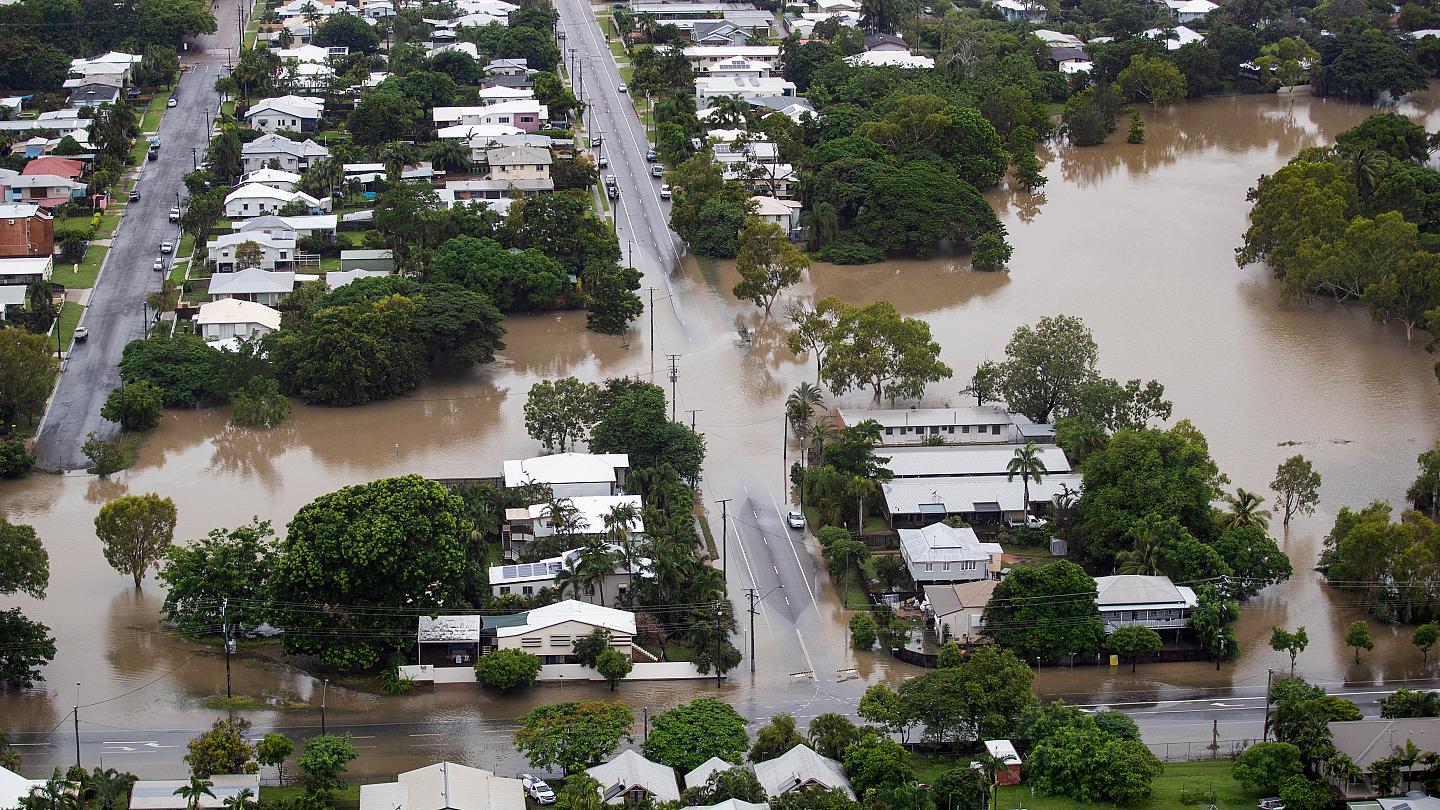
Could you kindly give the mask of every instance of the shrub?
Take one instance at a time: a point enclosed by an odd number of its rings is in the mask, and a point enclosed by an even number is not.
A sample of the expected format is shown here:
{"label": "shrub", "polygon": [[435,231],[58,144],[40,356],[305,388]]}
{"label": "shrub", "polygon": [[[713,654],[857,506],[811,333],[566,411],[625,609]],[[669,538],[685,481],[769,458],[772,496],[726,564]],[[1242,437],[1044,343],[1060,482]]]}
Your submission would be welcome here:
{"label": "shrub", "polygon": [[858,649],[867,650],[872,649],[877,640],[878,626],[873,617],[866,613],[857,613],[850,621],[849,625],[851,633],[852,646]]}
{"label": "shrub", "polygon": [[879,249],[854,239],[841,239],[825,245],[816,252],[815,257],[820,261],[842,265],[855,265],[873,263],[883,260],[883,252]]}
{"label": "shrub", "polygon": [[481,657],[475,666],[477,681],[482,685],[502,691],[506,691],[517,686],[533,686],[543,664],[538,656],[520,650],[510,649],[499,649]]}
{"label": "shrub", "polygon": [[163,408],[163,395],[158,387],[146,381],[137,381],[124,384],[110,392],[102,408],[101,415],[106,420],[119,423],[125,431],[142,431],[151,429],[157,425]]}
{"label": "shrub", "polygon": [[33,467],[35,459],[26,449],[23,443],[17,439],[0,440],[0,478],[21,478],[28,474]]}
{"label": "shrub", "polygon": [[87,472],[102,477],[129,467],[134,462],[134,445],[123,439],[116,441],[106,441],[99,438],[95,433],[91,431],[82,446],[82,452],[91,464]]}

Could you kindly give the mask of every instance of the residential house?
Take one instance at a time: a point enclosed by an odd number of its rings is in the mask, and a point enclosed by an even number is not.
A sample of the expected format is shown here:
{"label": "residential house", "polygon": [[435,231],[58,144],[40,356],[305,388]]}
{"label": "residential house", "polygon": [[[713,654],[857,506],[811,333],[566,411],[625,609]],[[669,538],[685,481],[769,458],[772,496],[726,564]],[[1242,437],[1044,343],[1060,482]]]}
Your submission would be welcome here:
{"label": "residential house", "polygon": [[336,289],[365,278],[381,278],[393,275],[389,272],[370,270],[355,269],[353,270],[339,270],[326,273],[324,279],[328,289]]}
{"label": "residential house", "polygon": [[482,648],[482,635],[487,618],[493,622],[497,620],[510,621],[513,617],[483,617],[476,615],[441,615],[433,617],[423,615],[418,617],[417,638],[418,664],[443,667],[454,666],[472,666],[483,653],[494,649],[493,631],[488,638],[488,643]]}
{"label": "residential house", "polygon": [[33,788],[43,788],[47,780],[36,780],[28,779],[4,767],[0,767],[0,810],[18,810],[21,806],[21,801],[29,796]]}
{"label": "residential house", "polygon": [[493,87],[507,87],[519,89],[533,89],[533,80],[528,74],[494,74],[485,76],[481,80],[481,89]]}
{"label": "residential house", "polygon": [[1378,798],[1361,801],[1352,801],[1345,804],[1346,810],[1440,810],[1440,798],[1431,797],[1419,790],[1408,792],[1404,797]]}
{"label": "residential house", "polygon": [[984,614],[998,581],[997,579],[984,579],[960,583],[924,586],[925,597],[935,621],[935,628],[942,638],[947,637],[968,644],[981,638],[984,625]]}
{"label": "residential house", "polygon": [[396,782],[362,785],[360,789],[360,810],[525,810],[527,804],[520,779],[497,776],[490,771],[449,762],[441,762],[399,774]]}
{"label": "residential house", "polygon": [[1177,50],[1185,45],[1204,41],[1204,37],[1193,30],[1182,24],[1172,28],[1153,28],[1142,32],[1141,36],[1146,36],[1163,41],[1167,49],[1172,51]]}
{"label": "residential house", "polygon": [[338,216],[333,214],[287,216],[267,215],[247,220],[236,225],[236,232],[241,233],[264,233],[277,236],[290,235],[297,240],[302,238],[319,234],[334,234],[338,224]]}
{"label": "residential house", "polygon": [[884,67],[895,67],[911,69],[930,69],[935,67],[934,59],[906,51],[874,50],[850,56],[846,58],[847,63],[854,65]]}
{"label": "residential house", "polygon": [[1199,603],[1192,588],[1174,585],[1167,576],[1117,575],[1096,578],[1097,604],[1107,633],[1126,626],[1143,626],[1155,630],[1181,630],[1187,626],[1191,612]]}
{"label": "residential house", "polygon": [[[518,649],[539,656],[545,664],[576,663],[572,642],[600,628],[610,632],[611,647],[631,658],[637,654],[632,641],[636,632],[634,614],[624,610],[569,599],[520,614],[510,623],[495,622],[494,642],[497,649]],[[486,616],[486,626],[499,617]],[[641,651],[640,656],[649,655]]]}
{"label": "residential house", "polygon": [[98,83],[87,83],[78,86],[72,90],[67,100],[67,106],[77,109],[84,107],[95,108],[104,105],[112,105],[119,101],[122,92],[121,87]]}
{"label": "residential house", "polygon": [[392,252],[387,249],[355,249],[351,250],[342,250],[340,256],[340,266],[347,270],[364,270],[383,271],[387,273],[394,273],[396,269],[396,263]]}
{"label": "residential house", "polygon": [[523,180],[550,180],[551,165],[553,160],[550,150],[536,147],[517,146],[490,149],[486,151],[486,163],[489,169],[490,179],[510,181]]}
{"label": "residential house", "polygon": [[310,167],[313,161],[330,157],[330,150],[309,139],[299,142],[274,134],[268,134],[243,145],[242,150],[243,169],[248,172],[257,171],[271,166],[292,173],[302,172]]}
{"label": "residential house", "polygon": [[491,61],[484,66],[483,71],[485,75],[531,75],[531,71],[528,67],[527,60],[523,58],[505,58]]}
{"label": "residential house", "polygon": [[524,88],[501,86],[494,86],[480,89],[479,98],[482,106],[488,106],[501,103],[519,101],[531,100],[535,99],[533,87]]}
{"label": "residential house", "polygon": [[[332,56],[341,57],[348,55],[348,47],[329,48],[308,44],[303,44],[291,48],[275,49],[271,52],[283,62],[292,61],[300,63],[326,64]],[[303,97],[309,100],[314,100],[310,97]]]}
{"label": "residential house", "polygon": [[[472,142],[472,150],[476,141],[480,143],[483,139],[504,136],[525,135],[524,131],[510,125],[477,125],[458,124],[437,128],[437,137],[442,140],[463,140]],[[481,150],[489,144],[481,142]]]}
{"label": "residential house", "polygon": [[516,197],[527,197],[554,190],[554,183],[551,178],[538,179],[459,180],[446,182],[443,189],[457,202],[510,199]]}
{"label": "residential house", "polygon": [[1016,441],[1013,416],[1002,406],[962,406],[947,408],[873,409],[840,409],[839,414],[841,426],[854,426],[868,420],[877,422],[883,430],[879,441],[882,446],[920,445],[927,441],[943,440],[946,445],[965,444],[1001,444]]}
{"label": "residential house", "polygon": [[227,806],[226,801],[233,802],[242,791],[248,790],[251,796],[259,796],[259,774],[215,774],[206,779],[210,784],[209,793],[196,797],[192,805],[191,800],[177,794],[178,790],[190,784],[190,780],[143,780],[134,782],[130,789],[129,807],[136,810],[217,810]]}
{"label": "residential house", "polygon": [[756,77],[708,77],[702,76],[695,79],[695,92],[697,107],[710,106],[709,101],[717,98],[735,96],[751,101],[756,99],[776,97],[794,97],[797,92],[796,85],[780,76]]}
{"label": "residential house", "polygon": [[1085,44],[1080,38],[1074,35],[1048,29],[1037,29],[1031,32],[1032,36],[1041,39],[1049,47],[1071,47],[1080,48]]}
{"label": "residential house", "polygon": [[703,66],[700,70],[702,76],[714,78],[762,78],[769,77],[772,72],[772,65],[768,62],[752,60],[741,56],[737,56],[720,62]]}
{"label": "residential house", "polygon": [[[1368,719],[1353,721],[1335,721],[1327,724],[1336,753],[1348,756],[1364,774],[1363,779],[1345,783],[1332,779],[1332,784],[1344,798],[1368,798],[1376,795],[1372,778],[1373,767],[1378,761],[1392,757],[1397,748],[1404,749],[1408,741],[1414,743],[1422,752],[1440,750],[1440,718],[1420,718]],[[1407,782],[1419,780],[1428,767],[1423,761],[1400,767],[1400,779]],[[1401,807],[1395,804],[1389,810]]]}
{"label": "residential house", "polygon": [[[388,180],[388,171],[383,163],[345,163],[342,168],[346,184],[357,182],[368,189],[378,182]],[[433,166],[429,161],[420,161],[413,165],[401,167],[401,180],[420,180],[428,183],[433,180],[435,173]]]}
{"label": "residential house", "polygon": [[534,99],[520,99],[477,106],[445,107],[438,106],[432,109],[432,119],[438,128],[460,125],[503,125],[515,127],[525,132],[534,132],[541,128],[542,124],[548,117],[548,108]]}
{"label": "residential house", "polygon": [[680,809],[683,810],[769,810],[770,806],[768,803],[758,803],[748,802],[744,800],[732,798],[713,805],[703,806],[688,806]]}
{"label": "residential house", "polygon": [[281,316],[278,311],[262,304],[236,298],[227,298],[202,304],[195,321],[200,336],[207,341],[214,341],[249,337],[253,335],[264,335],[279,329]]}
{"label": "residential house", "polygon": [[1094,63],[1082,48],[1074,46],[1051,46],[1049,50],[1049,61],[1059,71],[1066,74],[1072,74],[1091,71]]}
{"label": "residential house", "polygon": [[[557,494],[556,499],[567,503],[575,510],[573,532],[580,535],[599,534],[606,531],[605,518],[618,506],[633,506],[638,511],[643,509],[642,496],[623,494],[617,495],[561,496]],[[543,503],[526,506],[531,536],[537,539],[553,536],[557,533],[549,518],[550,503]],[[628,528],[633,534],[643,533],[643,523],[637,518]]]}
{"label": "residential house", "polygon": [[912,578],[918,585],[947,584],[996,578],[1001,566],[1003,550],[998,543],[981,542],[972,528],[956,528],[943,523],[934,523],[919,529],[899,529],[901,556]]}
{"label": "residential house", "polygon": [[773,65],[781,58],[780,46],[757,46],[738,43],[730,45],[694,45],[683,49],[683,54],[697,73],[707,66],[720,63],[736,57],[767,62]]}
{"label": "residential house", "polygon": [[[1023,518],[1025,486],[1019,477],[1012,479],[1006,474],[977,475],[968,476],[899,478],[881,483],[884,510],[889,524],[894,528],[923,527],[955,515],[973,525],[995,525],[1006,522],[1014,524]],[[1080,492],[1082,477],[1077,473],[1046,474],[1039,483],[1029,481],[1029,513],[1033,515],[1047,513],[1056,498]]]}
{"label": "residential house", "polygon": [[799,177],[791,163],[749,162],[731,162],[722,164],[722,172],[725,179],[738,181],[754,193],[785,199],[791,199],[796,196],[799,185]]}
{"label": "residential house", "polygon": [[237,254],[244,244],[253,243],[261,249],[261,257],[258,268],[267,271],[292,264],[296,257],[296,241],[294,233],[272,234],[258,231],[224,234],[207,242],[207,255],[218,273],[233,273],[237,267]]}
{"label": "residential house", "polygon": [[84,173],[86,166],[86,161],[82,160],[50,155],[36,157],[26,162],[20,173],[25,176],[55,176],[74,181],[78,180]]}
{"label": "residential house", "polygon": [[[929,446],[909,446],[889,448],[883,453],[890,459],[886,466],[893,472],[895,479],[918,478],[941,478],[998,475],[1008,473],[1008,466],[1018,448],[1013,445],[933,445]],[[1071,465],[1062,448],[1054,445],[1045,445],[1036,447],[1036,454],[1048,475],[1064,474],[1071,472]]]}
{"label": "residential house", "polygon": [[550,136],[523,133],[518,131],[513,134],[475,134],[473,130],[492,128],[470,127],[462,126],[450,127],[445,131],[472,130],[464,136],[470,149],[472,165],[479,166],[487,164],[487,150],[505,147],[528,147],[551,151],[554,143]]}
{"label": "residential house", "polygon": [[624,494],[624,480],[629,468],[628,454],[592,454],[569,452],[518,460],[506,460],[503,464],[503,476],[506,489],[535,484],[549,485],[554,498],[570,498],[601,495],[615,496]]}
{"label": "residential house", "polygon": [[1178,22],[1182,25],[1188,25],[1196,23],[1203,23],[1208,14],[1218,8],[1218,5],[1210,0],[1170,0],[1167,4],[1175,14]]}
{"label": "residential house", "polygon": [[278,304],[295,289],[295,273],[288,271],[269,271],[258,268],[248,268],[237,272],[216,273],[209,279],[208,294],[217,301],[233,298],[268,305]]}
{"label": "residential house", "polygon": [[910,47],[902,37],[892,33],[885,33],[873,32],[865,35],[864,40],[864,45],[867,52],[875,51],[905,53],[910,53]]}
{"label": "residential house", "polygon": [[323,201],[299,191],[284,191],[268,186],[253,183],[241,186],[226,196],[224,206],[225,216],[231,220],[245,219],[277,213],[290,202],[298,200],[311,212],[328,208],[330,198],[326,197]]}
{"label": "residential house", "polygon": [[743,46],[747,44],[750,37],[749,31],[727,20],[696,20],[690,28],[690,38],[692,43],[697,46]]}
{"label": "residential house", "polygon": [[[570,549],[558,556],[527,563],[512,563],[488,568],[489,586],[494,596],[499,597],[511,594],[530,597],[547,588],[556,588],[558,576],[563,572],[574,572],[582,556],[582,549]],[[601,581],[597,590],[592,591],[587,587],[586,595],[624,604],[624,595],[634,580],[653,578],[651,560],[640,558],[633,565],[617,564],[614,570]],[[618,554],[623,550],[616,544],[608,544],[609,550]]]}
{"label": "residential house", "polygon": [[53,257],[47,254],[43,256],[6,258],[0,259],[0,286],[19,286],[23,287],[51,279],[53,269]]}
{"label": "residential house", "polygon": [[679,801],[680,793],[674,770],[666,765],[650,761],[636,751],[627,749],[608,762],[587,769],[587,773],[599,783],[602,800],[609,805],[631,805],[647,801],[654,803]]}
{"label": "residential house", "polygon": [[252,129],[269,134],[281,131],[312,132],[316,130],[323,115],[324,103],[323,99],[316,97],[288,95],[264,99],[255,103],[244,113],[244,118]]}
{"label": "residential house", "polygon": [[1022,761],[1012,742],[1008,740],[985,740],[984,746],[988,756],[1004,765],[995,770],[995,783],[1002,786],[1013,786],[1021,784],[1021,769]]}
{"label": "residential house", "polygon": [[242,185],[254,183],[271,187],[281,191],[292,191],[299,183],[301,178],[300,174],[279,169],[263,168],[242,175],[237,185]]}
{"label": "residential house", "polygon": [[763,220],[779,226],[784,233],[788,235],[794,234],[798,229],[799,216],[802,206],[798,201],[790,200],[784,200],[767,196],[751,196],[750,201],[753,205],[753,214]]}
{"label": "residential house", "polygon": [[69,72],[71,78],[66,84],[67,89],[72,86],[69,81],[85,82],[103,76],[117,76],[123,83],[128,84],[133,66],[141,62],[143,56],[113,51],[94,58],[76,58],[71,61]]}
{"label": "residential house", "polygon": [[992,5],[999,10],[1007,21],[1024,21],[1034,24],[1045,22],[1047,15],[1047,10],[1044,5],[1033,0],[993,0]]}
{"label": "residential house", "polygon": [[816,786],[822,789],[839,789],[852,799],[856,797],[840,763],[816,753],[808,745],[798,744],[779,757],[754,764],[755,775],[769,797],[775,798],[789,792],[811,786]]}
{"label": "residential house", "polygon": [[53,175],[43,174],[30,175],[22,174],[6,181],[8,202],[28,202],[49,208],[53,208],[85,197],[87,188],[84,183]]}
{"label": "residential house", "polygon": [[713,774],[739,766],[718,757],[712,756],[704,762],[684,775],[683,780],[686,789],[704,786]]}
{"label": "residential house", "polygon": [[32,203],[0,203],[0,257],[33,257],[49,259],[54,251],[54,221],[51,213]]}

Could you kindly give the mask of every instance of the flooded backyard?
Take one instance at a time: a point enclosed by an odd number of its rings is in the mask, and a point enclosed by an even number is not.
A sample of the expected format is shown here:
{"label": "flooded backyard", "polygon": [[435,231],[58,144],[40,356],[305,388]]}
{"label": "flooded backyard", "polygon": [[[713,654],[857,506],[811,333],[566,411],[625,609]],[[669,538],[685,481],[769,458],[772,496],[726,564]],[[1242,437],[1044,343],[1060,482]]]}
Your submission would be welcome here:
{"label": "flooded backyard", "polygon": [[[816,266],[795,295],[836,296],[856,304],[884,298],[930,324],[957,379],[930,387],[927,404],[962,403],[963,379],[981,360],[998,357],[1015,326],[1061,312],[1082,316],[1097,336],[1105,375],[1160,379],[1179,417],[1196,423],[1232,484],[1264,493],[1279,461],[1302,452],[1324,477],[1318,513],[1297,519],[1281,540],[1297,574],[1246,605],[1239,629],[1242,657],[1219,672],[1204,663],[1142,667],[1136,675],[1106,667],[1046,669],[1037,682],[1044,693],[1094,696],[1105,701],[1147,700],[1209,686],[1263,686],[1267,670],[1285,659],[1266,645],[1271,625],[1307,626],[1312,645],[1300,658],[1301,673],[1315,681],[1397,681],[1428,676],[1405,628],[1373,627],[1377,647],[1357,666],[1339,638],[1359,612],[1348,596],[1328,591],[1311,568],[1336,509],[1380,498],[1397,502],[1415,474],[1415,456],[1440,437],[1440,391],[1421,337],[1407,344],[1403,329],[1374,324],[1363,310],[1324,304],[1284,306],[1264,267],[1236,269],[1232,255],[1246,224],[1245,190],[1306,146],[1328,143],[1371,109],[1301,97],[1256,96],[1193,102],[1148,114],[1148,143],[1129,146],[1120,134],[1094,149],[1056,148],[1046,161],[1047,184],[1039,196],[992,194],[1016,248],[1009,275],[972,273],[962,260],[897,261],[860,268]],[[156,626],[162,593],[152,579],[140,593],[104,563],[91,523],[101,505],[119,494],[157,492],[176,500],[179,540],[260,517],[281,528],[300,505],[337,487],[406,472],[438,477],[495,475],[502,460],[539,452],[522,428],[525,392],[537,380],[569,375],[590,379],[639,374],[667,386],[665,354],[679,354],[678,411],[697,409],[696,427],[707,436],[706,501],[753,487],[784,503],[782,400],[799,381],[814,379],[813,361],[797,359],[785,348],[783,325],[732,299],[733,266],[685,260],[666,284],[650,266],[646,280],[659,288],[653,348],[646,318],[637,323],[628,341],[586,332],[582,313],[511,320],[501,361],[456,379],[433,383],[408,399],[351,409],[295,408],[290,423],[268,433],[227,428],[225,411],[167,412],[132,469],[106,482],[82,475],[42,476],[0,484],[0,515],[36,527],[52,558],[48,599],[15,602],[54,630],[59,651],[40,689],[0,696],[0,728],[45,733],[67,718],[79,683],[88,730],[200,729],[214,716],[197,701],[225,689],[222,659]],[[887,658],[849,651],[843,631],[846,615],[816,573],[813,547],[796,544],[816,593],[796,625],[815,632],[800,642],[817,682],[797,682],[794,637],[757,628],[760,673],[736,672],[720,693],[743,709],[804,705],[827,711],[857,699],[866,682],[913,672]],[[362,761],[366,772],[386,773],[443,755],[492,768],[508,755],[507,723],[532,705],[560,699],[553,686],[509,698],[456,688],[391,699],[330,688],[329,723],[422,723],[469,733],[443,736],[431,750]],[[299,671],[244,658],[234,665],[236,691],[282,690],[312,701],[319,683]],[[623,686],[617,697],[655,710],[715,689],[713,682]],[[1440,128],[1433,94],[1401,106],[1432,130]],[[313,715],[256,714],[256,723],[312,725]],[[565,695],[606,696],[603,687],[564,686]],[[738,564],[729,566],[732,589],[749,585]],[[849,666],[861,677],[839,683],[833,673]],[[748,347],[735,338],[740,324],[755,336]]]}

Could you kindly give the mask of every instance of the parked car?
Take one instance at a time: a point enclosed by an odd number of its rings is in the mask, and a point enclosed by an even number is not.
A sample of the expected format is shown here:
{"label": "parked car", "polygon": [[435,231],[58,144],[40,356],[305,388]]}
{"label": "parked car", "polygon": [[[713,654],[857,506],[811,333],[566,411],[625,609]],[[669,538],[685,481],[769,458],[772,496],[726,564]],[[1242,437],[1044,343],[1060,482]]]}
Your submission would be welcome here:
{"label": "parked car", "polygon": [[599,168],[604,168],[608,166],[608,157],[602,154],[598,156],[597,160],[597,164]]}
{"label": "parked car", "polygon": [[527,773],[521,775],[522,786],[525,792],[540,805],[555,804],[556,798],[554,792],[547,783],[536,776]]}
{"label": "parked car", "polygon": [[171,95],[167,100],[167,107],[172,108],[176,107],[178,103],[177,96]]}
{"label": "parked car", "polygon": [[662,184],[660,191],[660,197],[663,199],[671,199],[671,187],[667,184]]}
{"label": "parked car", "polygon": [[786,520],[787,524],[792,528],[797,529],[804,529],[806,525],[806,520],[803,512],[796,510],[791,510],[787,513]]}
{"label": "parked car", "polygon": [[1006,524],[1013,527],[1024,525],[1037,529],[1045,526],[1049,523],[1046,519],[1033,515],[1029,515],[1025,520],[1006,518]]}
{"label": "parked car", "polygon": [[177,206],[172,206],[169,212],[169,222],[178,222],[181,215],[180,208]]}
{"label": "parked car", "polygon": [[664,168],[658,164],[651,167],[651,172],[652,176],[656,178],[661,178],[664,174]]}
{"label": "parked car", "polygon": [[157,257],[154,261],[152,266],[154,271],[163,271],[165,268],[165,260],[161,257]]}
{"label": "parked car", "polygon": [[88,340],[88,328],[83,326],[77,326],[74,331],[73,338],[76,343],[84,342]]}
{"label": "parked car", "polygon": [[131,190],[128,195],[128,202],[136,202],[140,200],[140,192],[137,190]]}
{"label": "parked car", "polygon": [[619,93],[628,93],[628,88],[625,83],[620,83],[617,88]]}
{"label": "parked car", "polygon": [[147,159],[151,161],[154,161],[158,159],[159,150],[153,147],[148,150]]}
{"label": "parked car", "polygon": [[645,160],[648,162],[657,162],[658,156],[656,149],[651,148],[646,151]]}
{"label": "parked car", "polygon": [[1257,805],[1257,810],[1286,810],[1286,806],[1279,798],[1273,797],[1261,799]]}
{"label": "parked car", "polygon": [[163,241],[160,246],[160,250],[162,254],[170,254],[173,249],[173,244],[169,241]]}
{"label": "parked car", "polygon": [[589,143],[591,148],[594,148],[600,146],[602,140],[599,135],[591,135]]}

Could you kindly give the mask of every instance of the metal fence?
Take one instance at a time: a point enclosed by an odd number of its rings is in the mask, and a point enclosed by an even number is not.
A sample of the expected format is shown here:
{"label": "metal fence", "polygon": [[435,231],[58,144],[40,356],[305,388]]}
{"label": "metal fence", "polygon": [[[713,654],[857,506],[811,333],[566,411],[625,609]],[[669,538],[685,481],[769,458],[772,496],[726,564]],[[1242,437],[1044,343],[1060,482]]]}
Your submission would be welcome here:
{"label": "metal fence", "polygon": [[1176,762],[1206,760],[1233,759],[1250,746],[1260,741],[1253,739],[1238,739],[1234,740],[1221,740],[1155,743],[1147,743],[1147,747],[1163,762]]}

